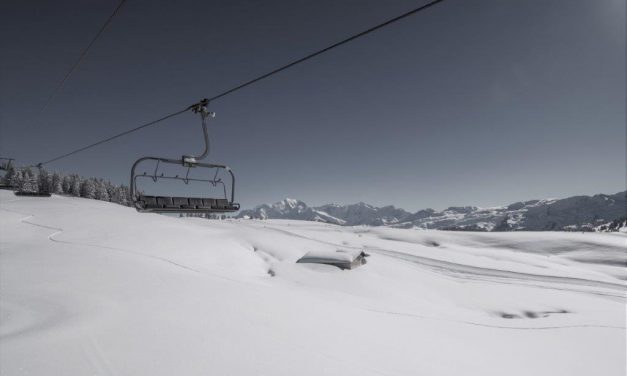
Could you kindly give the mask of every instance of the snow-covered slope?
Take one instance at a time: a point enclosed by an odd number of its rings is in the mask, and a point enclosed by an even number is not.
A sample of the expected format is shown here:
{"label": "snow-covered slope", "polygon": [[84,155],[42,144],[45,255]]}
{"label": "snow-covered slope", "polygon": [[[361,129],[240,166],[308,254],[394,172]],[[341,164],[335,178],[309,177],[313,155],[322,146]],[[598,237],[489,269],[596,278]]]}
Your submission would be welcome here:
{"label": "snow-covered slope", "polygon": [[[0,375],[509,375],[625,375],[626,234],[614,233],[474,233],[423,231],[379,227],[351,227],[301,221],[208,220],[140,214],[131,209],[99,201],[65,197],[19,198],[0,190]],[[367,264],[350,272],[329,266],[294,263],[306,252],[341,249],[364,250],[371,255]]]}
{"label": "snow-covered slope", "polygon": [[441,211],[426,209],[411,213],[395,206],[376,207],[362,202],[349,205],[330,204],[317,207],[309,207],[302,201],[287,199],[271,205],[265,204],[250,210],[243,210],[237,218],[282,219],[308,220],[347,225],[387,226],[405,228],[493,231],[528,230],[532,231],[593,229],[598,226],[627,215],[626,191],[611,195],[600,194],[592,196],[575,196],[563,199],[532,200],[503,206],[484,208],[474,206],[450,207]]}

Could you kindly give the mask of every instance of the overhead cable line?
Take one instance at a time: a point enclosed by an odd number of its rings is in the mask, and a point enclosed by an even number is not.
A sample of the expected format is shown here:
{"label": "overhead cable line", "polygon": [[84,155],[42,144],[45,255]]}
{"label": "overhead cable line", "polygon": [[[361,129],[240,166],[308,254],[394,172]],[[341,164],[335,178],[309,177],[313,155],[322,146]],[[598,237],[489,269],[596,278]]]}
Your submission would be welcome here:
{"label": "overhead cable line", "polygon": [[54,90],[41,109],[38,114],[38,118],[45,112],[51,103],[56,97],[58,95],[65,84],[81,64],[86,57],[89,51],[94,44],[102,35],[121,8],[126,0],[121,0],[120,2],[113,12],[102,26],[98,32],[95,36],[81,53],[77,60]]}
{"label": "overhead cable line", "polygon": [[412,15],[416,14],[444,1],[445,0],[432,0],[426,4],[411,10],[398,16],[351,36],[299,59],[293,61],[269,72],[234,87],[212,97],[204,99],[200,102],[194,104],[183,110],[171,114],[129,130],[62,155],[38,164],[40,166],[47,164],[83,151],[150,126],[154,125],[162,121],[196,108],[202,103],[210,102],[217,99],[222,98],[239,90],[271,76],[315,57],[352,41]]}
{"label": "overhead cable line", "polygon": [[42,166],[53,162],[58,160],[78,153],[91,148],[113,140],[153,125],[188,111],[188,110],[194,106],[189,107],[179,111],[162,117],[153,121],[144,124],[137,127],[115,135],[110,137],[72,151],[51,159],[47,161],[38,163],[36,166]]}
{"label": "overhead cable line", "polygon": [[334,44],[310,54],[304,57],[291,62],[285,65],[265,74],[241,84],[231,89],[225,91],[208,99],[210,101],[216,100],[241,89],[264,79],[275,74],[290,68],[298,64],[322,54],[331,50],[377,30],[387,26],[393,23],[410,16],[437,4],[445,0],[434,0],[420,7],[414,9],[375,26],[347,38]]}

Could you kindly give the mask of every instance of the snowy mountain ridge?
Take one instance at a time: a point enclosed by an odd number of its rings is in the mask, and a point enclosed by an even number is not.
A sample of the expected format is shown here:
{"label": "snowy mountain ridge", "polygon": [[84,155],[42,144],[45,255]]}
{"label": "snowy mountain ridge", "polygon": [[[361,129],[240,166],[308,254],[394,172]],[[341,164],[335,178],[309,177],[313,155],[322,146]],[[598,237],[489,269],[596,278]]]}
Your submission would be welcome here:
{"label": "snowy mountain ridge", "polygon": [[484,208],[475,206],[452,206],[444,210],[423,209],[413,213],[391,205],[378,207],[362,202],[347,205],[335,204],[328,204],[316,207],[310,207],[303,201],[288,198],[273,204],[262,204],[250,210],[243,210],[238,214],[237,218],[272,219],[292,219],[314,221],[350,226],[361,225],[432,229],[479,231],[548,230],[591,230],[627,214],[626,197],[627,192],[620,192],[612,195],[600,194],[592,196],[574,196],[562,199],[549,199],[522,201],[503,206],[489,207]]}
{"label": "snowy mountain ridge", "polygon": [[271,219],[275,218],[288,219],[293,219],[311,221],[322,222],[341,225],[345,225],[346,221],[332,216],[322,210],[310,207],[302,201],[288,198],[272,204],[263,204],[258,206],[254,209],[254,213],[251,211],[243,211],[237,216],[240,218],[246,218]]}

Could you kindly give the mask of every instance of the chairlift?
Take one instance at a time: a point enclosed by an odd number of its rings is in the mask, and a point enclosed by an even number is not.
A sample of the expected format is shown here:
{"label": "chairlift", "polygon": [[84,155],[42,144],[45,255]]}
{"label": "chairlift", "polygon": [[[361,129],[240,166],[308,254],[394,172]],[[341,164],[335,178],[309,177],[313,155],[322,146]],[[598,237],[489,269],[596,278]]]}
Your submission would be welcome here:
{"label": "chairlift", "polygon": [[0,158],[0,171],[7,171],[11,170],[12,167],[13,169],[14,160],[13,158],[1,157]]}
{"label": "chairlift", "polygon": [[14,167],[14,158],[0,157],[0,171],[2,171],[3,172],[2,179],[0,179],[0,189],[12,189],[12,187],[7,180],[5,182],[5,178],[11,169],[12,170]]}
{"label": "chairlift", "polygon": [[[231,169],[225,165],[200,162],[209,154],[209,139],[206,121],[208,117],[215,117],[214,113],[208,111],[207,107],[209,103],[207,99],[203,99],[202,101],[190,107],[193,111],[201,116],[205,147],[204,152],[198,156],[183,155],[180,159],[176,159],[157,157],[144,157],[137,160],[132,166],[130,182],[131,199],[135,208],[140,212],[163,213],[223,213],[234,212],[240,210],[240,205],[234,202],[235,196],[235,178]],[[137,181],[149,179],[155,184],[161,180],[167,180],[182,181],[186,186],[190,183],[205,183],[210,188],[221,187],[223,193],[223,197],[183,197],[156,195],[147,195],[138,189]],[[186,169],[184,176],[167,174],[159,171],[163,164],[181,166]],[[152,172],[137,173],[136,168],[145,161],[155,161],[155,166]],[[203,177],[198,178],[189,176],[192,170],[205,169],[208,173]],[[221,171],[229,172],[230,180],[230,192],[227,191],[227,186],[220,176]]]}

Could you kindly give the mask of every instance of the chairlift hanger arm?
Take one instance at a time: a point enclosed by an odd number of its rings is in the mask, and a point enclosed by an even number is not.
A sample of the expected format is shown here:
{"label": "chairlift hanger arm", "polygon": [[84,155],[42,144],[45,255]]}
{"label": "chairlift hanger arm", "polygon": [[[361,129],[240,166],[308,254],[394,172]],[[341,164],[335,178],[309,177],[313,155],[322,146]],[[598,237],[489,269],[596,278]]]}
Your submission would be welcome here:
{"label": "chairlift hanger arm", "polygon": [[210,144],[207,123],[207,118],[209,117],[214,118],[216,113],[208,111],[209,100],[205,98],[198,102],[188,107],[192,112],[200,114],[202,124],[204,140],[204,150],[201,154],[197,156],[183,155],[182,157],[183,165],[189,167],[193,167],[195,163],[199,160],[206,158],[209,153],[210,148]]}

